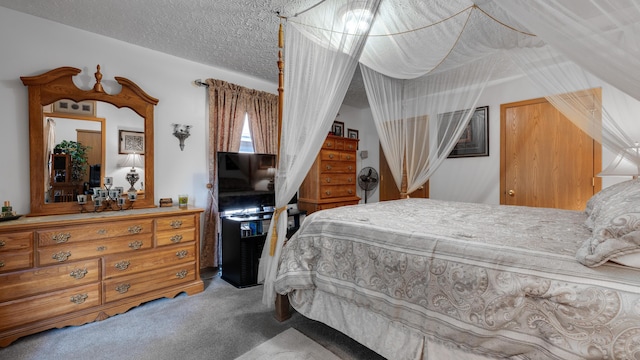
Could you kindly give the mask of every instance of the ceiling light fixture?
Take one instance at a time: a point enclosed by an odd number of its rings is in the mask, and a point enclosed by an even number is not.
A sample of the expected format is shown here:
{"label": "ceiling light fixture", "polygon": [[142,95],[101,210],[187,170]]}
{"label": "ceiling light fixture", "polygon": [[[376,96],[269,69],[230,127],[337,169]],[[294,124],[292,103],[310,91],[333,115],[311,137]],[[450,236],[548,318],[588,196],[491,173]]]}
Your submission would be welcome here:
{"label": "ceiling light fixture", "polygon": [[356,8],[345,12],[342,18],[345,28],[349,34],[354,34],[363,32],[367,31],[371,24],[373,19],[373,15],[370,10],[361,8]]}

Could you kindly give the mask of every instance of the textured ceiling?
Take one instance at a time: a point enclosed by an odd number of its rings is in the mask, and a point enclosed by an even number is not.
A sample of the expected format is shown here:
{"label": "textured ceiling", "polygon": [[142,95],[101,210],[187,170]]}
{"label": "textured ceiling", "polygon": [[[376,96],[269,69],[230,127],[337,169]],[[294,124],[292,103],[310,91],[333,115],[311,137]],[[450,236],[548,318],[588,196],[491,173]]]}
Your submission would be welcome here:
{"label": "textured ceiling", "polygon": [[[200,63],[245,73],[277,84],[277,34],[279,21],[276,11],[286,15],[293,14],[314,5],[318,0],[134,0],[128,1],[106,0],[0,0],[0,6],[54,21],[76,28],[99,34]],[[368,107],[362,80],[358,70],[347,94],[344,103],[359,108]]]}

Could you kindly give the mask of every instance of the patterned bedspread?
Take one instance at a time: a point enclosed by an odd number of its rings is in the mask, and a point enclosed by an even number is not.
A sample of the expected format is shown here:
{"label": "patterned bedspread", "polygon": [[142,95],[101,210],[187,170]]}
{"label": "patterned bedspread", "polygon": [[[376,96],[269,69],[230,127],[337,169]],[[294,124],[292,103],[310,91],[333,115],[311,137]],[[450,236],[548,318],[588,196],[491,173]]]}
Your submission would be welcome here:
{"label": "patterned bedspread", "polygon": [[307,217],[301,229],[284,247],[276,282],[276,291],[282,294],[299,291],[322,292],[370,311],[428,337],[444,342],[454,342],[468,351],[491,356],[536,359],[636,359],[640,357],[640,270],[609,263],[596,268],[585,267],[576,261],[575,252],[591,232],[584,224],[586,214],[576,211],[438,201],[425,199],[401,200],[338,208],[314,213]]}

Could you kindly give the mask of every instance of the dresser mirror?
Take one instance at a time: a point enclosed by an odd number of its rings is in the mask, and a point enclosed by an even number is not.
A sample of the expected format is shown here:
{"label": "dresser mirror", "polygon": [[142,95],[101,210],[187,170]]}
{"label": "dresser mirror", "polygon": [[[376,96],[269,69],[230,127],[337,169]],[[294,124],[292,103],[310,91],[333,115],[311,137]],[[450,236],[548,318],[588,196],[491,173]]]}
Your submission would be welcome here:
{"label": "dresser mirror", "polygon": [[[82,74],[79,68],[61,67],[39,75],[21,77],[23,84],[28,87],[29,98],[30,168],[31,216],[76,213],[93,210],[94,206],[90,195],[95,188],[122,187],[126,193],[132,185],[125,179],[134,165],[139,178],[134,187],[137,191],[135,203],[128,203],[126,207],[141,208],[154,207],[153,136],[154,110],[158,100],[150,96],[134,83],[126,78],[118,77],[108,83],[116,90],[106,92],[102,83],[102,76],[99,65],[95,74]],[[79,205],[77,195],[87,195],[87,204]],[[87,90],[80,89],[75,83],[91,88]],[[105,177],[112,179],[112,183],[104,184]],[[132,154],[136,159],[135,164],[131,164]],[[78,155],[82,161],[76,161]],[[78,144],[82,145],[78,151]]]}

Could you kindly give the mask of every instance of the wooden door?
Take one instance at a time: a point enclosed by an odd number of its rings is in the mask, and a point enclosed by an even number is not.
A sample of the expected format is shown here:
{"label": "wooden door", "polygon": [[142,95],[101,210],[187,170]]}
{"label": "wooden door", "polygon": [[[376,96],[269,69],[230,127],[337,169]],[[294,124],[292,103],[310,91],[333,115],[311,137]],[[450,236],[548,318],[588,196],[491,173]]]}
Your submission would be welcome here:
{"label": "wooden door", "polygon": [[87,171],[84,177],[85,182],[89,181],[89,172],[88,170],[90,165],[103,164],[102,143],[102,135],[101,131],[85,130],[77,129],[77,141],[83,145],[91,148],[87,152]]}
{"label": "wooden door", "polygon": [[[382,149],[380,145],[379,152],[379,169],[380,167],[379,176],[380,180],[379,187],[379,201],[383,201],[400,199],[400,192],[396,185]],[[429,198],[429,187],[427,182],[419,189],[409,194],[409,197],[414,198]],[[404,173],[402,180],[406,186],[406,173]]]}
{"label": "wooden door", "polygon": [[588,199],[601,188],[601,180],[594,175],[601,171],[601,146],[572,123],[545,99],[543,98],[501,105],[501,204],[580,210],[584,209]]}

